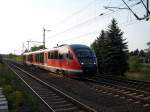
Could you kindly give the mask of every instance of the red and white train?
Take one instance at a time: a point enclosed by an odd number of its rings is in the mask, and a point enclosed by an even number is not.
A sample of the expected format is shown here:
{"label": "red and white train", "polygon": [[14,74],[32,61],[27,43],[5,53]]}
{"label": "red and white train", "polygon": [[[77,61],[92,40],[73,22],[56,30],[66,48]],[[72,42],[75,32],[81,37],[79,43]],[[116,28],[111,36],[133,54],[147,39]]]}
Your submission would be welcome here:
{"label": "red and white train", "polygon": [[32,65],[37,66],[56,73],[60,73],[66,75],[70,77],[81,77],[90,76],[96,74],[97,70],[97,66],[96,57],[93,51],[87,46],[79,44],[74,44],[70,45],[62,45],[51,49],[47,49],[33,52],[24,53],[23,56],[23,62],[28,65]]}

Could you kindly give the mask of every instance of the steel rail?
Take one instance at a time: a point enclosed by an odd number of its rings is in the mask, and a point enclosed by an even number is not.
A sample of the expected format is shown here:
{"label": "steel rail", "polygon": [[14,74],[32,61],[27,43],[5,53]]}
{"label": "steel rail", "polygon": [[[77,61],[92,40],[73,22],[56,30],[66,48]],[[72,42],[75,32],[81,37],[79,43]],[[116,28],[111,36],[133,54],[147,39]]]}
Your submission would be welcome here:
{"label": "steel rail", "polygon": [[135,101],[140,101],[143,105],[144,106],[150,107],[150,94],[149,92],[141,91],[143,90],[138,90],[131,88],[127,87],[114,84],[112,84],[105,82],[99,82],[95,80],[91,79],[86,79],[86,80],[91,82],[95,84],[98,84],[96,85],[95,86],[95,90],[101,92],[101,90],[108,91],[106,92],[112,93],[119,96],[124,97],[126,97],[126,99],[131,99]]}
{"label": "steel rail", "polygon": [[[61,95],[68,99],[68,100],[72,102],[72,104],[76,104],[78,107],[82,109],[82,111],[89,112],[97,112],[97,111],[90,107],[82,103],[70,96],[65,93],[64,93],[56,88],[39,79],[36,77],[35,77],[26,71],[25,71],[22,69],[13,64],[11,64],[19,70],[31,77],[33,79],[37,81],[41,84],[51,89]],[[10,67],[11,66],[7,64],[10,69],[16,74],[17,74],[18,77],[30,88],[33,92],[34,93],[38,96],[45,105],[53,112],[55,112],[55,110],[41,97],[29,84],[25,81],[24,80],[20,75],[19,77],[19,74]]]}

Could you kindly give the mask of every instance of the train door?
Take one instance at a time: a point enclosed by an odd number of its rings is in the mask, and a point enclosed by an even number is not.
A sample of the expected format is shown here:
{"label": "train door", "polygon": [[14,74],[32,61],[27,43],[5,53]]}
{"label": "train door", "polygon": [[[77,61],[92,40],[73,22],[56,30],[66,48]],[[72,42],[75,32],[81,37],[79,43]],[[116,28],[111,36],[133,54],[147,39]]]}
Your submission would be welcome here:
{"label": "train door", "polygon": [[68,48],[65,48],[65,52],[63,53],[64,61],[64,66],[65,74],[68,75],[69,66],[68,53]]}
{"label": "train door", "polygon": [[48,53],[46,53],[48,52],[44,53],[44,65],[47,65],[48,57]]}
{"label": "train door", "polygon": [[59,50],[59,62],[60,70],[63,74],[67,74],[68,68],[68,61],[66,57],[66,55],[68,51],[68,49],[66,48],[62,48],[60,49]]}

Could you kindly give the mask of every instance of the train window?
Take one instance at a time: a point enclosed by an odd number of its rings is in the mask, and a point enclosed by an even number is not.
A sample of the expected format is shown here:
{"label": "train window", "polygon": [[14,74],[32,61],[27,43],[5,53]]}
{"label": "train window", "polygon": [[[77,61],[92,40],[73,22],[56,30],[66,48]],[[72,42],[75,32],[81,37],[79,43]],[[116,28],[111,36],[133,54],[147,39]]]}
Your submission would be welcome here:
{"label": "train window", "polygon": [[63,54],[61,53],[59,53],[58,56],[59,59],[64,59],[63,56]]}
{"label": "train window", "polygon": [[27,60],[31,62],[33,61],[33,57],[31,53],[30,55],[27,56]]}
{"label": "train window", "polygon": [[53,52],[49,52],[48,57],[50,59],[58,59],[58,51],[51,51]]}
{"label": "train window", "polygon": [[91,50],[87,49],[79,49],[75,51],[77,55],[78,58],[93,57],[93,52],[92,54]]}
{"label": "train window", "polygon": [[54,51],[54,59],[58,59],[58,51]]}
{"label": "train window", "polygon": [[66,54],[67,59],[72,60],[73,58],[72,54],[70,52]]}
{"label": "train window", "polygon": [[40,55],[38,54],[35,55],[35,60],[36,62],[40,62]]}
{"label": "train window", "polygon": [[54,52],[52,50],[51,54],[50,58],[51,56],[51,59],[54,59]]}
{"label": "train window", "polygon": [[51,59],[51,52],[48,52],[48,59]]}
{"label": "train window", "polygon": [[68,53],[64,53],[63,55],[63,59],[70,60],[74,59],[73,58],[72,54],[70,52]]}
{"label": "train window", "polygon": [[40,60],[39,60],[42,64],[44,61],[44,53],[40,53],[39,56],[40,56]]}
{"label": "train window", "polygon": [[44,53],[38,53],[40,54],[35,54],[35,61],[38,62],[43,63],[44,61]]}
{"label": "train window", "polygon": [[37,62],[37,55],[35,53],[35,62]]}
{"label": "train window", "polygon": [[38,54],[35,54],[35,61],[38,62]]}

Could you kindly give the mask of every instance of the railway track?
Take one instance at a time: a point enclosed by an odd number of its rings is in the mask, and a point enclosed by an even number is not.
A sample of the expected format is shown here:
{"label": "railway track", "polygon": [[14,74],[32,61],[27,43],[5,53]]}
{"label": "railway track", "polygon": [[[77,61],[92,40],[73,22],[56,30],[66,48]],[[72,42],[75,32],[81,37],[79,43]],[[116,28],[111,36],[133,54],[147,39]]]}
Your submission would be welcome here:
{"label": "railway track", "polygon": [[108,83],[121,85],[126,87],[135,88],[135,89],[145,91],[150,92],[150,82],[146,82],[142,81],[133,80],[122,78],[111,76],[106,76],[100,75],[99,77],[95,77],[95,79],[100,79],[100,81],[107,82]]}
{"label": "railway track", "polygon": [[46,105],[49,110],[49,111],[54,112],[95,112],[97,111],[88,106],[80,102],[68,95],[59,90],[43,81],[35,77],[22,69],[17,66],[13,64],[8,64],[9,68],[27,85],[41,101]]}
{"label": "railway track", "polygon": [[[86,82],[87,86],[89,81],[90,85],[89,83],[90,87],[92,84],[92,88],[96,90],[97,92],[102,93],[108,95],[109,95],[120,98],[121,99],[123,99],[131,102],[134,103],[142,105],[142,107],[146,109],[146,110],[150,110],[150,92],[144,91],[137,89],[134,88],[134,86],[127,87],[129,86],[123,85],[121,84],[116,82],[114,83],[110,83],[110,81],[106,81],[104,80],[100,82],[96,80],[92,79],[87,79],[88,82]],[[20,65],[20,67],[23,67],[23,65]]]}
{"label": "railway track", "polygon": [[150,109],[150,92],[148,92],[140,90],[134,89],[132,86],[132,88],[124,86],[118,84],[114,84],[107,82],[100,82],[96,80],[90,79],[85,79],[88,81],[94,83],[93,87],[96,91],[104,94],[113,95],[114,97],[118,97],[122,99],[124,99],[128,101],[132,101],[131,102],[143,105],[144,108],[146,108]]}

